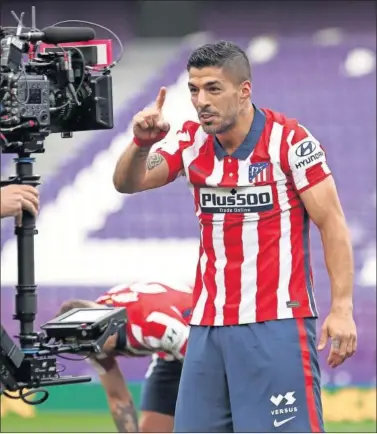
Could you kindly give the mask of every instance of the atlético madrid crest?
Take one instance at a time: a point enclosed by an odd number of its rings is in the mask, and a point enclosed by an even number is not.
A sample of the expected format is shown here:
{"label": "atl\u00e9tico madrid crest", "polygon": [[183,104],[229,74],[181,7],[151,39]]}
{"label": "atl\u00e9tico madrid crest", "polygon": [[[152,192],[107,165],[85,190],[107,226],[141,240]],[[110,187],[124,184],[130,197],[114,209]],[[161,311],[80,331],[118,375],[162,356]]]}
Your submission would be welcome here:
{"label": "atl\u00e9tico madrid crest", "polygon": [[249,166],[249,181],[252,183],[258,183],[271,182],[272,178],[271,168],[271,164],[268,162],[260,162],[258,163],[254,163]]}

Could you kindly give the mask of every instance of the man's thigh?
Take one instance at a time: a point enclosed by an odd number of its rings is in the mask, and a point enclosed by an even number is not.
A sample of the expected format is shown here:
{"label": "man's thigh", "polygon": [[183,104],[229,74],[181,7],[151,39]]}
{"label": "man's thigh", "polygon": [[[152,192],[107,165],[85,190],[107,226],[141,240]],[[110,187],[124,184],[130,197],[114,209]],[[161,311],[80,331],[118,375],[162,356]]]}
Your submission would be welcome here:
{"label": "man's thigh", "polygon": [[178,361],[166,361],[157,357],[153,357],[148,369],[142,390],[141,405],[141,413],[139,423],[141,432],[172,432],[173,428],[175,409],[182,368],[182,363]]}
{"label": "man's thigh", "polygon": [[176,410],[174,432],[233,432],[233,427],[231,421],[229,396],[221,347],[219,343],[219,332],[218,327],[191,326],[179,389]]}
{"label": "man's thigh", "polygon": [[316,350],[316,319],[286,319],[232,327],[225,330],[223,342],[225,364],[228,381],[233,423],[235,432],[324,432],[320,391],[320,374]]}

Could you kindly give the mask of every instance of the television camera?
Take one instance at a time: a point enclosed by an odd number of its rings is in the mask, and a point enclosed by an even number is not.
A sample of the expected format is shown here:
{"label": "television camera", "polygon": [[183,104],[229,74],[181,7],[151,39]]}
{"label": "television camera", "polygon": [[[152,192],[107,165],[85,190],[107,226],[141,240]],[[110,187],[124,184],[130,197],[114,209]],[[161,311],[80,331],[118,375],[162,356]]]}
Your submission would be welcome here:
{"label": "television camera", "polygon": [[[1,183],[1,187],[11,184],[39,185],[40,177],[33,173],[33,154],[45,153],[44,142],[50,133],[61,133],[63,138],[71,138],[73,132],[113,128],[113,111],[111,70],[121,58],[100,68],[96,58],[95,41],[93,50],[81,50],[79,42],[93,41],[95,33],[91,28],[77,27],[57,27],[61,22],[39,31],[35,24],[35,6],[32,10],[32,27],[25,33],[22,21],[24,13],[19,17],[12,11],[18,23],[17,27],[0,27],[0,140],[2,153],[15,154],[16,175]],[[56,358],[63,353],[89,354],[100,352],[107,338],[126,323],[126,313],[124,308],[75,309],[44,324],[39,332],[34,331],[37,302],[34,263],[34,237],[37,233],[35,216],[24,210],[21,225],[15,227],[18,253],[18,280],[16,288],[16,312],[13,318],[20,322],[19,345],[18,347],[1,324],[0,367],[0,392],[11,398],[19,398],[31,405],[40,404],[48,398],[48,392],[40,387],[86,382],[91,381],[90,377],[60,376]],[[39,49],[43,42],[56,48],[42,53]],[[121,41],[113,32],[98,24],[82,21],[105,29],[115,36],[123,51]],[[32,400],[27,397],[38,392],[43,392],[42,398]],[[19,393],[12,396],[9,391]]]}
{"label": "television camera", "polygon": [[[1,103],[0,108],[0,128],[3,145],[2,153],[15,153],[19,152],[38,153],[44,152],[43,141],[51,133],[61,133],[64,138],[71,138],[73,132],[113,128],[113,110],[111,69],[118,61],[99,69],[92,65],[96,60],[95,51],[88,52],[76,47],[74,43],[91,41],[96,37],[92,28],[78,27],[58,27],[54,25],[39,31],[22,32],[22,21],[15,32],[7,28],[0,28],[0,44],[1,52],[0,69],[1,73],[0,88]],[[41,53],[39,49],[41,43],[56,45],[56,49]]]}

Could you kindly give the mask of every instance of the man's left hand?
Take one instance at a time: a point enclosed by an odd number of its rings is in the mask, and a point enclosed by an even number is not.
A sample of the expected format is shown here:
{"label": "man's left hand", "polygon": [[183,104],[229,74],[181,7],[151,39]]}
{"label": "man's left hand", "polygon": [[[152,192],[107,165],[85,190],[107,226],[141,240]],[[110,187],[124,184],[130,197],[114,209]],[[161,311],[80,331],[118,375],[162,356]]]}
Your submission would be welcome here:
{"label": "man's left hand", "polygon": [[352,312],[332,311],[327,317],[322,325],[320,341],[318,347],[319,351],[323,350],[326,346],[328,339],[331,339],[331,349],[328,357],[327,362],[330,367],[335,368],[343,363],[348,358],[354,354],[357,348],[357,336],[356,325],[352,316]]}

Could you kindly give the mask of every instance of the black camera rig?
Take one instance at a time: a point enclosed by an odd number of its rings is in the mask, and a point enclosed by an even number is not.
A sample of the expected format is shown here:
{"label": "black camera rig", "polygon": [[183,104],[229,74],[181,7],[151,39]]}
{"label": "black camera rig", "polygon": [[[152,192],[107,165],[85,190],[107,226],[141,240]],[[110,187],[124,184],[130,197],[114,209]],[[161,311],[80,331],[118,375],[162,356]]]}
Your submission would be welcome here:
{"label": "black camera rig", "polygon": [[[33,321],[24,320],[26,315],[35,316],[36,309],[32,307],[32,299],[36,300],[35,285],[29,285],[29,294],[25,294],[25,286],[22,290],[18,284],[17,301],[25,307],[26,312],[16,310],[16,318],[21,322],[20,349],[11,339],[1,324],[0,369],[0,378],[2,386],[9,391],[19,391],[19,397],[29,404],[34,405],[44,402],[48,397],[48,392],[39,387],[89,382],[92,378],[83,376],[79,377],[66,376],[61,377],[57,368],[56,356],[63,353],[91,354],[100,352],[108,337],[117,332],[126,323],[126,313],[124,308],[74,309],[57,318],[51,320],[41,326],[45,333],[34,333],[33,326]],[[25,397],[38,392],[45,392],[41,399],[30,401]],[[14,398],[5,391],[2,392],[7,396]],[[23,392],[25,388],[30,390]]]}
{"label": "black camera rig", "polygon": [[[120,58],[109,65],[101,68],[92,65],[96,60],[96,52],[79,49],[74,43],[92,41],[95,37],[94,29],[79,27],[58,27],[54,25],[39,31],[23,32],[22,13],[17,30],[12,27],[0,27],[0,130],[3,153],[17,153],[26,146],[29,152],[44,153],[43,142],[50,133],[61,133],[63,138],[71,138],[73,132],[109,129],[113,128],[113,108],[111,68],[119,62]],[[42,42],[57,46],[53,49],[42,53],[39,49]],[[36,26],[33,22],[32,29]],[[17,19],[17,15],[12,12]]]}
{"label": "black camera rig", "polygon": [[[49,134],[59,132],[65,137],[72,137],[72,132],[113,128],[113,110],[110,68],[116,65],[120,59],[99,71],[89,66],[90,62],[78,48],[66,46],[51,53],[35,55],[35,45],[32,57],[29,42],[43,41],[54,44],[94,39],[93,29],[48,27],[41,32],[35,28],[35,6],[32,10],[33,21],[32,30],[22,34],[22,14],[20,19],[12,12],[19,22],[16,34],[0,27],[0,73],[0,132],[1,152],[15,154],[16,175],[1,183],[1,187],[11,184],[24,184],[35,186],[40,185],[40,177],[33,173],[33,153],[44,153],[44,141]],[[91,377],[60,376],[56,359],[62,353],[87,354],[100,352],[107,339],[127,322],[125,308],[74,309],[42,325],[43,332],[34,332],[34,325],[37,309],[37,301],[34,262],[34,237],[37,233],[35,216],[24,210],[21,225],[15,227],[18,256],[18,280],[16,288],[16,312],[13,318],[20,322],[19,347],[15,343],[1,324],[0,363],[0,393],[14,399],[7,391],[19,391],[16,397],[31,405],[40,404],[48,398],[48,392],[40,387],[87,382]],[[42,398],[30,400],[26,398],[37,392],[43,392]],[[24,60],[25,54],[29,60]]]}

